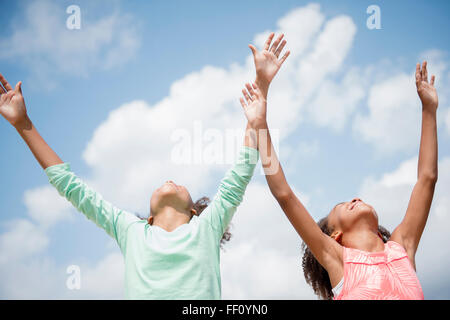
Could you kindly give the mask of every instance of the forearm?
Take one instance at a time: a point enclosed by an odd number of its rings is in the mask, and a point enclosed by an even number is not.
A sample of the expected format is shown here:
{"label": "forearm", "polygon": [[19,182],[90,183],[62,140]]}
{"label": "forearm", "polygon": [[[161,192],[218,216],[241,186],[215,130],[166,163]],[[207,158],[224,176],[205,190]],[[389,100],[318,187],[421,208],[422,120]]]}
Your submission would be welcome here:
{"label": "forearm", "polygon": [[247,122],[244,139],[244,146],[249,147],[256,149],[258,149],[257,137],[256,132],[255,130],[251,128],[250,124]]}
{"label": "forearm", "polygon": [[278,202],[281,202],[289,197],[292,192],[286,180],[284,173],[280,164],[272,142],[270,132],[266,124],[258,130],[258,145],[260,153],[261,160],[265,174],[266,179],[271,192]]}
{"label": "forearm", "polygon": [[264,98],[267,100],[269,85],[270,87],[270,82],[267,81],[262,79],[257,75],[255,81],[256,85],[260,88],[260,90],[262,93]]}
{"label": "forearm", "polygon": [[435,184],[438,174],[438,149],[437,134],[436,113],[436,109],[424,106],[422,112],[422,127],[419,153],[418,168],[418,180],[423,181],[429,181]]}
{"label": "forearm", "polygon": [[31,121],[27,116],[23,121],[22,121],[14,126],[27,145],[43,169],[47,168],[54,165],[63,163],[63,162],[56,153],[52,150],[41,136]]}
{"label": "forearm", "polygon": [[266,127],[266,131],[260,131],[259,138],[259,144],[261,160],[265,171],[265,176],[271,192],[279,204],[288,219],[302,239],[303,239],[320,263],[326,268],[336,261],[340,261],[341,252],[340,246],[333,240],[322,232],[308,211],[291,189],[286,179],[273,146],[269,130]]}

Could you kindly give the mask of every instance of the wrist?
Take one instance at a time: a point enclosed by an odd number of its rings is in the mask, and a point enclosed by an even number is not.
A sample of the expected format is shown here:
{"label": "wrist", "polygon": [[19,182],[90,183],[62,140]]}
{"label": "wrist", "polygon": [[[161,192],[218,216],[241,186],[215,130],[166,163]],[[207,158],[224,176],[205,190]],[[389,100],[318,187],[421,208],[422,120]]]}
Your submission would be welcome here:
{"label": "wrist", "polygon": [[423,103],[422,106],[422,112],[427,112],[436,114],[437,110],[437,104],[429,104]]}
{"label": "wrist", "polygon": [[267,95],[268,90],[270,85],[270,81],[267,80],[262,78],[257,75],[255,81],[256,84],[260,89],[264,95],[265,98]]}
{"label": "wrist", "polygon": [[18,131],[31,128],[32,123],[28,115],[25,115],[23,118],[19,119],[15,122],[14,121],[13,125],[17,131],[18,129]]}
{"label": "wrist", "polygon": [[266,119],[262,119],[260,120],[254,121],[254,122],[250,124],[252,129],[253,129],[257,131],[263,129],[267,129],[268,127]]}

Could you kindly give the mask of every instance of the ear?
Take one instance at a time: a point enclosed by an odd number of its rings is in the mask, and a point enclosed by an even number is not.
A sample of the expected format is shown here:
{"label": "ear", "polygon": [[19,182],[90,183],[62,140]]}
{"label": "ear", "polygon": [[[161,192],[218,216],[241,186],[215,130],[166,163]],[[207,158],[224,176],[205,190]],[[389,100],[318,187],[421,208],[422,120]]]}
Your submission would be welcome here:
{"label": "ear", "polygon": [[341,244],[342,240],[343,233],[341,232],[343,231],[335,231],[329,236],[332,238],[340,244]]}
{"label": "ear", "polygon": [[190,211],[192,215],[192,216],[197,215],[198,215],[197,211],[195,209],[191,208]]}
{"label": "ear", "polygon": [[153,224],[153,217],[154,216],[150,215],[147,221],[148,221],[148,224],[151,225]]}

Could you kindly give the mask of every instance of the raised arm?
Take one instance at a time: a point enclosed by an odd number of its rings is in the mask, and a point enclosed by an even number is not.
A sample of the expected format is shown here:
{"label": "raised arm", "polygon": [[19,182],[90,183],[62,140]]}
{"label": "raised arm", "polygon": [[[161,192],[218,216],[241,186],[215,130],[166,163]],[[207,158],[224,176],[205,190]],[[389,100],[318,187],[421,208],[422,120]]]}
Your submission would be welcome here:
{"label": "raised arm", "polygon": [[69,165],[61,160],[55,152],[51,149],[40,135],[29,118],[27,114],[26,108],[21,88],[21,81],[13,89],[3,76],[0,73],[0,81],[3,87],[0,86],[0,114],[12,125],[13,125],[27,144],[39,163],[45,171],[51,184],[57,189],[59,193],[72,203],[74,207],[83,213],[86,217],[94,222],[118,241],[122,248],[126,238],[125,232],[131,223],[139,220],[136,216],[121,210],[115,207],[103,199],[101,195],[96,192],[88,186],[71,171]]}
{"label": "raised arm", "polygon": [[252,178],[256,164],[259,158],[256,139],[248,124],[243,146],[239,152],[238,157],[234,165],[229,169],[220,183],[218,190],[211,203],[200,216],[200,219],[204,219],[208,220],[215,232],[218,243],[219,242],[227,228],[235,212],[242,201],[247,186]]}
{"label": "raised arm", "polygon": [[18,82],[14,89],[11,86],[4,77],[0,73],[0,81],[4,88],[0,88],[0,114],[12,125],[13,125],[25,142],[43,169],[53,165],[63,163],[56,153],[51,149],[39,133],[28,116],[23,95],[22,96],[21,82]]}
{"label": "raised arm", "polygon": [[279,204],[289,220],[299,235],[303,239],[322,266],[329,271],[331,277],[336,277],[331,279],[332,283],[337,283],[341,278],[343,273],[342,266],[342,247],[335,241],[323,233],[317,224],[298,198],[294,193],[287,182],[283,171],[272,143],[270,134],[265,117],[266,111],[266,101],[263,93],[256,84],[251,85],[247,84],[244,94],[245,100],[241,98],[241,103],[244,109],[249,122],[253,128],[258,131],[258,142],[261,159],[265,173],[266,179],[271,192]]}
{"label": "raised arm", "polygon": [[393,232],[391,239],[398,242],[404,246],[413,265],[416,251],[428,217],[433,197],[438,175],[438,147],[437,136],[436,113],[438,105],[438,98],[436,90],[434,86],[435,78],[434,74],[428,82],[427,62],[423,62],[424,65],[416,64],[416,81],[417,91],[422,103],[422,124],[420,145],[418,163],[418,176],[417,181],[413,189],[407,210],[404,218],[400,224]]}
{"label": "raised arm", "polygon": [[303,239],[317,259],[329,273],[331,277],[337,277],[331,279],[332,283],[339,282],[342,276],[342,247],[335,241],[323,233],[307,210],[296,196],[287,182],[272,143],[266,119],[267,97],[268,89],[271,82],[286,59],[290,55],[288,50],[284,55],[280,55],[286,43],[282,34],[271,44],[275,34],[271,33],[264,45],[264,49],[260,53],[252,44],[250,47],[254,55],[256,74],[255,85],[247,84],[243,92],[245,100],[241,98],[241,103],[244,108],[246,116],[252,128],[258,131],[258,145],[262,164],[264,169],[267,182],[271,192],[280,205],[289,220],[299,235]]}

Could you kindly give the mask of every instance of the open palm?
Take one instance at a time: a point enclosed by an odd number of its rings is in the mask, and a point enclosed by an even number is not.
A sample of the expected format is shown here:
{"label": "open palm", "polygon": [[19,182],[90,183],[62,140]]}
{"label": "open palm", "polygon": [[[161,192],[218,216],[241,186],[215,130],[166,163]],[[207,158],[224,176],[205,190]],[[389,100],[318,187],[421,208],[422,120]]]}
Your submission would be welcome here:
{"label": "open palm", "polygon": [[434,86],[435,78],[433,74],[429,83],[428,81],[427,62],[425,61],[422,65],[422,68],[419,62],[416,66],[416,75],[415,73],[417,91],[421,100],[423,105],[429,107],[436,109],[438,105],[438,97],[436,89]]}
{"label": "open palm", "polygon": [[240,98],[240,102],[245,112],[248,121],[251,127],[255,129],[266,128],[266,101],[257,85],[255,84],[251,85],[247,83],[246,88],[242,90],[243,95],[245,99]]}
{"label": "open palm", "polygon": [[13,89],[3,76],[0,73],[0,81],[2,85],[0,88],[0,114],[9,122],[14,126],[20,121],[25,118],[27,114],[24,99],[22,93],[21,86],[21,82],[17,83],[16,87]]}
{"label": "open palm", "polygon": [[286,43],[286,40],[281,41],[284,35],[282,34],[271,44],[275,33],[271,33],[265,43],[263,51],[258,51],[256,47],[252,45],[249,46],[253,53],[256,72],[258,79],[267,83],[271,82],[277,73],[281,66],[289,55],[291,51],[286,51],[284,55],[280,59],[279,57]]}

